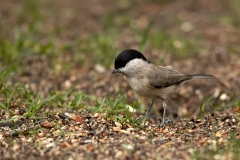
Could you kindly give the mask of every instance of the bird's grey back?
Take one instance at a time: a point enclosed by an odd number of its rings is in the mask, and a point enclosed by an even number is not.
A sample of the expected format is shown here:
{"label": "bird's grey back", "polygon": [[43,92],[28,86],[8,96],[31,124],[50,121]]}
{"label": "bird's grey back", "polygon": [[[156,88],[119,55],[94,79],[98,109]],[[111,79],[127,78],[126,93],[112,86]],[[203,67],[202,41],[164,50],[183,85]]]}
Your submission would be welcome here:
{"label": "bird's grey back", "polygon": [[146,71],[148,80],[150,86],[154,88],[161,88],[168,87],[175,84],[179,84],[187,80],[189,80],[193,77],[190,75],[186,75],[171,69],[169,69],[165,67],[158,66],[151,64],[150,63],[149,71]]}

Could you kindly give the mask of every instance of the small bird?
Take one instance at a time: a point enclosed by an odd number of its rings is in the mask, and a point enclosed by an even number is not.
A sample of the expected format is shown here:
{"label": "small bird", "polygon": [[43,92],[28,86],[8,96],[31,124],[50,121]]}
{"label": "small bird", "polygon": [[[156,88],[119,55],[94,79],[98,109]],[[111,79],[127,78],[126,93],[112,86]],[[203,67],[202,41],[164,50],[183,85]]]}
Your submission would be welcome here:
{"label": "small bird", "polygon": [[114,69],[112,70],[112,74],[119,73],[123,74],[126,78],[128,83],[133,90],[138,94],[151,100],[149,107],[144,117],[149,119],[150,115],[149,113],[154,103],[155,99],[161,99],[163,108],[164,109],[161,123],[159,125],[160,127],[164,125],[166,121],[165,118],[166,108],[168,105],[168,96],[176,91],[178,87],[179,87],[187,81],[197,79],[211,79],[216,78],[212,75],[200,74],[196,74],[186,75],[175,70],[160,66],[158,66],[148,61],[142,53],[136,50],[132,49],[128,49],[123,51],[117,56],[115,60]]}

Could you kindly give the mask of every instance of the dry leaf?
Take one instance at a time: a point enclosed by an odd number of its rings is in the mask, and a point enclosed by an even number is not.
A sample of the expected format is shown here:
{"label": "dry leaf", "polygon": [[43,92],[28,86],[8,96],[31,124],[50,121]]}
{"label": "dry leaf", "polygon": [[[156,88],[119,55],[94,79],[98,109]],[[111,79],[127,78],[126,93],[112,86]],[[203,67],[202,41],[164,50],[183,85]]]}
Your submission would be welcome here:
{"label": "dry leaf", "polygon": [[48,128],[49,129],[54,127],[54,125],[46,120],[45,120],[41,123],[41,127]]}
{"label": "dry leaf", "polygon": [[75,120],[78,122],[81,122],[79,123],[84,124],[85,122],[84,123],[84,118],[80,116],[77,116]]}

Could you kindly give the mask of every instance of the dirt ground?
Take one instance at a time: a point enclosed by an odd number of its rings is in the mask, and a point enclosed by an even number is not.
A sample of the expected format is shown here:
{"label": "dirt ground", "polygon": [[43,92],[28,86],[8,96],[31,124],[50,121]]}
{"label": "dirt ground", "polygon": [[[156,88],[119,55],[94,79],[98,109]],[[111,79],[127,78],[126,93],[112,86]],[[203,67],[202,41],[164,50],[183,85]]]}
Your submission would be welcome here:
{"label": "dirt ground", "polygon": [[[23,59],[22,63],[25,67],[25,70],[15,74],[12,80],[13,85],[20,82],[31,87],[33,91],[40,92],[42,96],[48,96],[52,89],[53,83],[58,91],[68,90],[75,83],[74,90],[93,96],[98,99],[109,97],[114,100],[120,91],[126,93],[128,104],[140,101],[144,107],[148,104],[147,100],[136,95],[131,89],[122,75],[111,75],[111,69],[113,68],[114,58],[109,60],[111,64],[101,64],[104,60],[117,54],[122,50],[129,48],[139,49],[141,45],[141,39],[140,35],[144,34],[145,28],[149,26],[149,36],[153,35],[160,30],[173,37],[176,33],[181,37],[197,38],[199,49],[191,48],[187,52],[194,51],[185,56],[177,56],[172,49],[167,53],[159,48],[147,43],[143,51],[148,60],[160,65],[170,66],[177,70],[187,74],[194,73],[205,73],[213,75],[219,79],[206,81],[204,80],[188,82],[175,94],[169,99],[170,105],[167,109],[167,118],[174,121],[160,128],[156,125],[160,120],[149,119],[141,129],[128,123],[121,124],[106,117],[106,113],[94,112],[84,109],[76,110],[52,107],[47,115],[41,112],[43,118],[39,119],[32,118],[0,123],[0,159],[115,159],[237,159],[235,150],[227,150],[235,140],[235,149],[240,149],[240,123],[239,118],[240,108],[239,104],[240,96],[240,39],[239,20],[234,20],[240,15],[239,11],[234,11],[229,4],[222,0],[193,0],[163,1],[159,2],[154,0],[146,1],[98,1],[94,0],[82,1],[70,0],[66,1],[60,0],[57,1],[48,1],[42,4],[41,13],[47,17],[41,23],[37,22],[42,34],[40,40],[44,42],[50,39],[49,33],[55,32],[52,36],[56,49],[67,44],[75,46],[65,51],[58,57],[47,59],[36,56],[30,56]],[[0,9],[1,29],[1,39],[14,39],[13,25],[19,25],[23,32],[28,24],[35,23],[33,18],[40,18],[36,15],[21,19],[20,10],[21,1],[15,0],[1,1]],[[88,43],[95,41],[90,35],[94,34],[106,37],[113,33],[112,30],[117,30],[118,35],[113,44],[116,49],[115,53],[108,53],[102,57],[94,53],[99,50],[75,50],[85,45],[85,43],[76,43],[76,37],[80,37]],[[78,63],[74,62],[75,52],[85,52],[86,62]],[[212,94],[211,105],[206,102],[205,115],[201,114],[200,107],[201,103],[206,101]],[[154,105],[157,116],[162,114],[161,100]],[[17,100],[12,108],[21,115],[21,107]],[[1,110],[1,121],[11,117]],[[138,117],[144,116],[144,112],[136,112],[133,116]],[[65,63],[71,63],[69,70],[64,67]],[[97,105],[91,101],[84,104],[91,106]],[[30,15],[32,10],[28,8]],[[176,41],[175,45],[181,44]],[[5,99],[0,97],[1,102]]]}

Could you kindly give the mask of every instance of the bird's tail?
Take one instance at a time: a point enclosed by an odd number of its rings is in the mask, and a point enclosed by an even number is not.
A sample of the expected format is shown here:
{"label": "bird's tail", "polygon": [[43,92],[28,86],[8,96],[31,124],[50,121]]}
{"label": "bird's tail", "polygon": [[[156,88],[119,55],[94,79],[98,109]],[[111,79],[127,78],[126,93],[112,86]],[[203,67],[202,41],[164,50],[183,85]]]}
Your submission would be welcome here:
{"label": "bird's tail", "polygon": [[189,76],[192,76],[192,79],[215,79],[217,78],[211,75],[201,74],[194,74]]}

